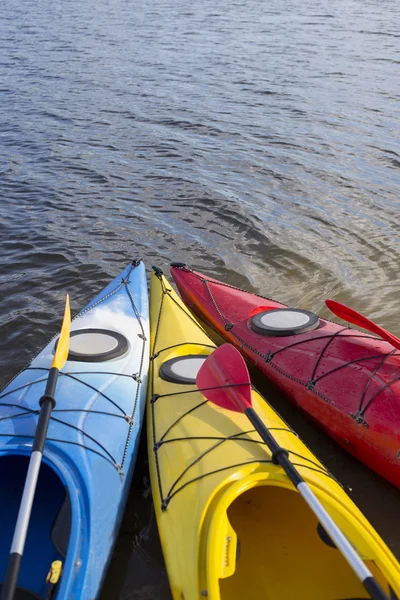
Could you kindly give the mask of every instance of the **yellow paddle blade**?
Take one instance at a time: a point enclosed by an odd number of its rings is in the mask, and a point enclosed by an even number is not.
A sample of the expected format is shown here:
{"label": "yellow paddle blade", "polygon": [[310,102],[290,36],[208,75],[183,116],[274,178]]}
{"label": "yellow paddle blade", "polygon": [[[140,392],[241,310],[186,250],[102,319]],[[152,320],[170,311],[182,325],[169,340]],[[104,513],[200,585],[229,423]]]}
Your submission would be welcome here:
{"label": "yellow paddle blade", "polygon": [[55,353],[51,366],[57,368],[59,371],[63,367],[67,359],[69,348],[70,331],[71,317],[69,299],[68,293],[66,297],[66,302],[64,316],[60,336],[57,345]]}

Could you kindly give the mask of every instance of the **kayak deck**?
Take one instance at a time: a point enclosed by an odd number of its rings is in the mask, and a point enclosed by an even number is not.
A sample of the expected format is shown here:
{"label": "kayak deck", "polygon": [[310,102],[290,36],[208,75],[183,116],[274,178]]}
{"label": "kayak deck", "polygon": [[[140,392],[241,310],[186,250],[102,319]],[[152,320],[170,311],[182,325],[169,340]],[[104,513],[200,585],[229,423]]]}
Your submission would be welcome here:
{"label": "kayak deck", "polygon": [[[194,600],[204,595],[213,600],[243,598],[342,600],[369,597],[339,551],[329,545],[329,538],[319,533],[317,521],[279,466],[273,464],[271,454],[244,415],[225,411],[206,401],[194,383],[175,383],[166,372],[165,365],[177,360],[206,358],[215,348],[211,341],[168,284],[159,272],[151,278],[151,353],[152,363],[149,389],[148,434],[150,472],[154,503],[161,541],[173,596],[177,599]],[[396,561],[379,537],[338,484],[272,408],[257,392],[252,391],[253,406],[281,446],[289,450],[291,459],[325,507],[357,549],[387,592],[389,582],[400,596],[400,571]],[[183,368],[178,367],[174,371],[182,376]]]}
{"label": "kayak deck", "polygon": [[327,433],[357,458],[395,485],[400,487],[400,352],[389,343],[348,327],[339,325],[311,314],[316,320],[316,327],[295,334],[287,324],[287,331],[278,335],[262,325],[262,320],[282,314],[282,321],[288,320],[287,313],[296,313],[300,309],[290,309],[274,301],[239,289],[181,266],[172,266],[171,273],[185,302],[203,321],[207,322],[225,339],[240,349],[244,356],[258,368]]}

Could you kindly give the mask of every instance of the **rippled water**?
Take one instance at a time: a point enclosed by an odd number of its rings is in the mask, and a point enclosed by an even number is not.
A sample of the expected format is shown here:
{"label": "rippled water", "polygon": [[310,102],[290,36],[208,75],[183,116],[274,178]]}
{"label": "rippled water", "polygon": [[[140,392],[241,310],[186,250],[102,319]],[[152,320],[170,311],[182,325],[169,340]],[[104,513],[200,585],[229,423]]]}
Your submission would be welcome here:
{"label": "rippled water", "polygon": [[[395,0],[308,0],[178,1],[79,0],[3,0],[0,21],[0,277],[1,299],[0,332],[0,382],[6,381],[57,329],[66,288],[71,293],[73,309],[78,310],[133,257],[142,256],[148,266],[154,263],[166,268],[169,260],[183,260],[199,269],[291,304],[328,314],[322,300],[330,296],[349,303],[400,335],[399,315],[400,77],[400,4]],[[115,581],[122,585],[121,598],[162,597],[154,579],[165,582],[161,558],[146,558],[145,539],[157,538],[152,520],[143,516],[151,507],[145,473],[138,475],[131,507],[138,503],[143,519],[133,510],[130,527],[125,527],[113,569],[124,563],[104,598],[115,598]],[[329,459],[338,450],[320,437],[316,447],[340,472],[340,479],[360,479],[358,501],[396,547],[388,521],[382,522],[363,492],[372,477],[371,498],[378,488],[398,512],[399,507],[390,489],[346,459]],[[318,435],[312,428],[308,434],[311,445]],[[148,566],[135,571],[138,561]]]}

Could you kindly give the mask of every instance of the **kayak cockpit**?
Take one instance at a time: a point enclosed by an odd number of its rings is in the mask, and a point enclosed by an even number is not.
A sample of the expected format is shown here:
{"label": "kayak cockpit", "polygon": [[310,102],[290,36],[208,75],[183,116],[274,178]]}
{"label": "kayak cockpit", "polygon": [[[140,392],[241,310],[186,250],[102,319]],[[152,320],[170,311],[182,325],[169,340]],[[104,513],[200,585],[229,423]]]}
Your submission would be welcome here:
{"label": "kayak cockpit", "polygon": [[[212,519],[208,548],[207,563],[217,580],[212,581],[209,573],[207,588],[220,587],[214,597],[229,600],[245,598],[249,600],[303,599],[312,600],[351,600],[369,598],[368,594],[348,564],[299,494],[293,489],[277,485],[257,485],[240,494],[225,509],[225,524],[217,524],[218,533],[212,531],[216,520]],[[364,556],[365,563],[385,590],[389,591],[386,579],[373,561],[373,551],[370,556]],[[219,575],[214,565],[219,565]],[[218,552],[222,559],[218,560]]]}
{"label": "kayak cockpit", "polygon": [[[56,586],[45,581],[52,567],[60,566],[55,560],[64,563],[68,547],[72,520],[70,499],[65,486],[54,470],[43,461],[40,470],[38,484],[29,525],[24,553],[18,580],[18,591],[14,600],[33,600],[56,597]],[[29,461],[29,456],[17,455],[0,456],[0,582],[4,581],[10,549]]]}

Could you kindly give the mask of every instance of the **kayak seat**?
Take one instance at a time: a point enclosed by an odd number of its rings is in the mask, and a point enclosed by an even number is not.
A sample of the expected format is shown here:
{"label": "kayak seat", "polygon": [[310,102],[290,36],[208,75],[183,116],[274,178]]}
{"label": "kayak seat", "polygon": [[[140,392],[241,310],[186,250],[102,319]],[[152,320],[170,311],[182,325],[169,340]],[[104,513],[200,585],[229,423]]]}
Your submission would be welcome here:
{"label": "kayak seat", "polygon": [[[241,542],[240,558],[238,561],[236,551],[234,555],[232,548],[226,576],[218,578],[221,600],[236,600],[246,598],[246,600],[260,600],[260,598],[279,598],[280,600],[291,600],[296,598],[326,599],[329,597],[336,600],[368,600],[367,593],[340,552],[332,546],[332,542],[300,496],[294,490],[268,484],[253,487],[236,496],[225,512],[230,524],[230,527]],[[383,576],[377,570],[375,564],[367,564],[385,586]],[[226,534],[234,541],[230,529],[223,529],[222,539],[227,539]],[[222,548],[210,537],[210,547]],[[210,552],[209,559],[212,560],[221,554]],[[286,518],[274,518],[279,510]],[[235,570],[231,569],[232,560],[236,554]],[[226,543],[224,557],[228,556]]]}
{"label": "kayak seat", "polygon": [[[44,600],[42,596],[40,596],[35,593],[28,590],[24,588],[17,588],[14,595],[14,600]],[[0,583],[0,594],[2,590],[2,583]]]}
{"label": "kayak seat", "polygon": [[68,492],[66,490],[66,495],[63,503],[59,511],[54,520],[51,531],[51,540],[58,553],[64,558],[66,557],[70,533],[72,516],[71,505]]}

